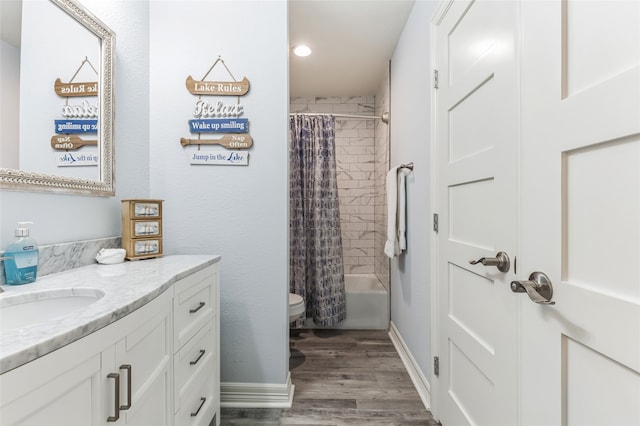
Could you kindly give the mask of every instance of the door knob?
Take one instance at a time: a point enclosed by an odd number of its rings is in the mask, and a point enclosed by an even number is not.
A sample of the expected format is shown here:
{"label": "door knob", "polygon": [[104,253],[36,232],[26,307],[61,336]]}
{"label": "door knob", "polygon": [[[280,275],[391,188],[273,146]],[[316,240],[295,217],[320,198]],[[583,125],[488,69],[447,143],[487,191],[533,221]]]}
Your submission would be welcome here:
{"label": "door knob", "polygon": [[510,268],[510,260],[508,255],[504,252],[498,252],[494,258],[490,258],[484,257],[477,260],[470,260],[469,263],[473,265],[480,263],[485,266],[496,266],[499,271],[504,272],[508,272]]}
{"label": "door knob", "polygon": [[547,275],[541,272],[534,272],[529,276],[529,280],[525,281],[512,281],[510,286],[512,291],[518,293],[522,293],[526,292],[532,301],[539,304],[551,305],[555,305],[555,301],[551,301],[553,294],[553,289],[552,284]]}

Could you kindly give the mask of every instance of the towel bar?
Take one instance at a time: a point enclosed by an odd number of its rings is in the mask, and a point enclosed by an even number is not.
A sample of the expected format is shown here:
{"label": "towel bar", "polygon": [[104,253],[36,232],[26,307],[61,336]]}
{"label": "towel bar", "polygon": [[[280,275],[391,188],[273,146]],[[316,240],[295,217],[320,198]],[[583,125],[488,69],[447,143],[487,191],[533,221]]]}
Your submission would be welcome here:
{"label": "towel bar", "polygon": [[415,169],[414,168],[414,164],[415,163],[411,162],[406,164],[402,164],[401,163],[400,168],[407,168],[411,170]]}

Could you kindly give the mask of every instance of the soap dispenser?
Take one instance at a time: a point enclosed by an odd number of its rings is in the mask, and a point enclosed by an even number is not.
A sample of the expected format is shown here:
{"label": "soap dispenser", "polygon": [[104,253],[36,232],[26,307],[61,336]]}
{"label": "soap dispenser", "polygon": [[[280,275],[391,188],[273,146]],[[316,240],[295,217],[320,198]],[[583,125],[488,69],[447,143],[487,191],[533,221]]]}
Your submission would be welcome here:
{"label": "soap dispenser", "polygon": [[16,240],[8,246],[3,256],[3,260],[5,272],[6,284],[13,285],[31,283],[36,280],[39,255],[38,245],[33,239],[29,237],[29,229],[27,225],[33,222],[18,222],[18,227],[15,231]]}

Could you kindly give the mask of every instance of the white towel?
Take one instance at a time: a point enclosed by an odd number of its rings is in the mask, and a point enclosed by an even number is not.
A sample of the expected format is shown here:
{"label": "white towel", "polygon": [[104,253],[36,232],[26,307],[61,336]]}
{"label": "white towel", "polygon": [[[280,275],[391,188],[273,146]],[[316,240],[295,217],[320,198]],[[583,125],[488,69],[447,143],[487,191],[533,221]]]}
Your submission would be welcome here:
{"label": "white towel", "polygon": [[396,226],[397,202],[397,175],[398,167],[392,167],[387,174],[386,182],[387,204],[387,240],[384,248],[384,252],[388,257],[392,258],[399,254],[399,247],[397,244],[397,230]]}
{"label": "white towel", "polygon": [[386,184],[387,196],[387,240],[385,244],[384,251],[387,256],[391,258],[400,255],[403,250],[406,250],[406,202],[405,177],[411,171],[407,168],[393,167],[387,174]]}

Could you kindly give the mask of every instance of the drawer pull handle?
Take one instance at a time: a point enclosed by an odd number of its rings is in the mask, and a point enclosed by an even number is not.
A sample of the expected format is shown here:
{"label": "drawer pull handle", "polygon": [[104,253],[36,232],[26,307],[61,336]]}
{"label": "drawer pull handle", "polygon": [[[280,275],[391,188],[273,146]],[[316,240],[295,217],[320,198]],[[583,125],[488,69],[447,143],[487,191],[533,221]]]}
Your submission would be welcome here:
{"label": "drawer pull handle", "polygon": [[125,405],[120,406],[120,410],[127,410],[131,408],[131,404],[132,384],[132,369],[131,365],[121,365],[120,368],[122,370],[126,370],[127,372],[127,404]]}
{"label": "drawer pull handle", "polygon": [[205,353],[205,350],[200,350],[199,353],[198,357],[195,360],[191,361],[190,360],[190,365],[194,365],[198,363]]}
{"label": "drawer pull handle", "polygon": [[120,389],[120,375],[117,373],[108,373],[107,378],[115,379],[115,403],[114,401],[115,416],[110,416],[107,418],[107,422],[115,422],[119,419],[120,415],[120,397],[119,393]]}
{"label": "drawer pull handle", "polygon": [[190,413],[191,417],[194,417],[198,415],[201,409],[205,403],[206,402],[206,398],[204,397],[202,397],[200,398],[201,402],[198,408],[195,412]]}
{"label": "drawer pull handle", "polygon": [[200,302],[198,306],[198,307],[189,310],[190,315],[191,314],[196,313],[198,311],[203,307],[205,306],[205,302]]}

